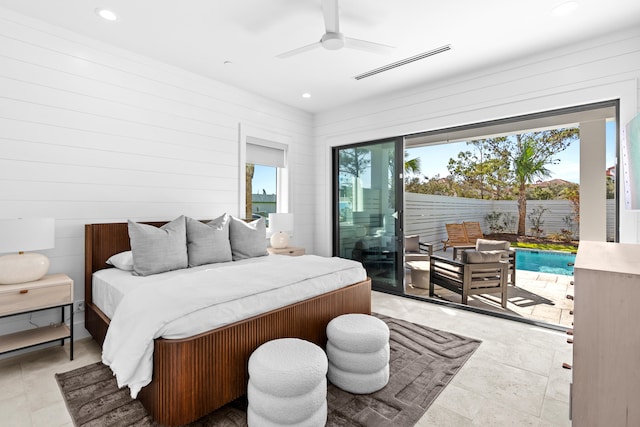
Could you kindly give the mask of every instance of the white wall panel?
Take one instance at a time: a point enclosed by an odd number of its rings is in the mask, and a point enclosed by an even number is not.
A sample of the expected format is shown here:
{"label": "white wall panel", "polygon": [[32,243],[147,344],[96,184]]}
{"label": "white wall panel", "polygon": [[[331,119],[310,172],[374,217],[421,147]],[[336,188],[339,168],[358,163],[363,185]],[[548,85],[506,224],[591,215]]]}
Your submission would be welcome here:
{"label": "white wall panel", "polygon": [[[102,222],[170,220],[182,214],[200,218],[212,218],[224,212],[238,216],[238,190],[239,171],[238,130],[240,123],[286,136],[291,141],[290,150],[292,191],[312,192],[314,176],[304,172],[314,168],[312,115],[296,109],[150,59],[5,10],[0,8],[0,218],[50,216],[56,218],[56,248],[45,252],[51,259],[50,272],[65,272],[74,279],[75,300],[84,300],[84,223]],[[297,214],[295,241],[312,254],[314,247],[315,200],[292,194],[292,212]],[[57,313],[42,312],[33,315],[35,323],[44,324],[57,319]],[[19,328],[21,321],[0,323],[0,334]],[[82,315],[75,321],[79,335],[83,335]]]}
{"label": "white wall panel", "polygon": [[[331,148],[347,144],[452,127],[579,105],[616,99],[620,99],[620,122],[626,124],[638,111],[640,68],[640,30],[631,29],[576,45],[480,70],[474,73],[430,84],[378,98],[357,103],[316,115],[315,130],[318,181],[324,187],[317,192],[317,204],[321,213],[318,219],[316,246],[320,254],[331,255]],[[623,212],[620,218],[621,237],[640,243],[638,214]]]}

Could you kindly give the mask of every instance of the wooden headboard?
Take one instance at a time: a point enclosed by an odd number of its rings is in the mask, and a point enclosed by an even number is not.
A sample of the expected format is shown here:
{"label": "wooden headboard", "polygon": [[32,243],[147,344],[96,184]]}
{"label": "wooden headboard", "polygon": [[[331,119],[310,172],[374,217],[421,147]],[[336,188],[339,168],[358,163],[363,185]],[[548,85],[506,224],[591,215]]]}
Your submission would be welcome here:
{"label": "wooden headboard", "polygon": [[[88,304],[92,303],[92,274],[100,269],[111,268],[106,262],[112,255],[131,249],[128,231],[128,223],[123,223],[85,224],[85,302]],[[159,227],[167,223],[168,221],[162,222],[145,222],[142,223]]]}
{"label": "wooden headboard", "polygon": [[[121,223],[112,223],[90,224],[85,224],[85,303],[89,304],[92,303],[92,274],[99,270],[113,267],[105,262],[113,255],[131,249],[128,231],[128,222]],[[160,222],[141,222],[139,223],[160,227],[171,221],[162,221]],[[253,219],[243,219],[247,222],[251,222]],[[200,222],[207,222],[211,219],[205,219]]]}

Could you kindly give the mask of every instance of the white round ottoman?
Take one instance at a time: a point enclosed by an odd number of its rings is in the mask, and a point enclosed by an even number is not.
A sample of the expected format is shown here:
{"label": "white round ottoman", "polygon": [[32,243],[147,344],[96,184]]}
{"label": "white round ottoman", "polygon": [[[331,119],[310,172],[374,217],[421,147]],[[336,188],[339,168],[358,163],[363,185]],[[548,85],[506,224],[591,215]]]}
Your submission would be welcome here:
{"label": "white round ottoman", "polygon": [[373,316],[362,314],[345,314],[337,317],[330,321],[327,327],[327,355],[329,360],[328,375],[329,381],[341,389],[356,394],[368,394],[381,389],[387,384],[389,377],[389,359],[390,355],[389,338],[389,328],[383,321]]}
{"label": "white round ottoman", "polygon": [[327,419],[327,384],[326,375],[328,367],[327,357],[322,349],[313,343],[295,338],[286,338],[269,341],[257,348],[250,357],[248,362],[249,378],[247,394],[248,401],[247,420],[249,426],[269,427],[274,426],[288,426],[305,427],[324,426]]}

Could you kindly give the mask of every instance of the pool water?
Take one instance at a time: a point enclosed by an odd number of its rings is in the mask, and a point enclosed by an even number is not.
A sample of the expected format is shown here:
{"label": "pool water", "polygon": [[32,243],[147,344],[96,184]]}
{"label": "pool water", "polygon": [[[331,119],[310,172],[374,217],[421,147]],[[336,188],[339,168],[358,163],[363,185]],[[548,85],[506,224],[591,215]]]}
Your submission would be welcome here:
{"label": "pool water", "polygon": [[523,270],[570,276],[573,276],[573,264],[575,261],[575,254],[550,251],[520,250],[516,250],[516,269]]}

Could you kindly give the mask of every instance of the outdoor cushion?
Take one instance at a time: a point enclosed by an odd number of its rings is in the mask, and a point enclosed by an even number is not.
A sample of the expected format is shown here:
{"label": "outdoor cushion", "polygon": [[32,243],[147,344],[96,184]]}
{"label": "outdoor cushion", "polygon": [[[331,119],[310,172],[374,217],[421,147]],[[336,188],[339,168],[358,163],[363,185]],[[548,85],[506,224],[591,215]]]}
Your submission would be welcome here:
{"label": "outdoor cushion", "polygon": [[499,251],[464,251],[462,254],[462,263],[472,264],[485,263],[500,262],[502,255],[502,251],[498,250]]}
{"label": "outdoor cushion", "polygon": [[476,244],[476,251],[481,251],[508,250],[510,247],[510,241],[503,241],[483,239],[477,239]]}
{"label": "outdoor cushion", "polygon": [[414,235],[412,236],[406,236],[405,239],[405,252],[409,252],[418,253],[420,252],[420,247],[419,245],[420,239],[419,235]]}

